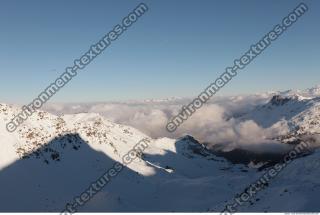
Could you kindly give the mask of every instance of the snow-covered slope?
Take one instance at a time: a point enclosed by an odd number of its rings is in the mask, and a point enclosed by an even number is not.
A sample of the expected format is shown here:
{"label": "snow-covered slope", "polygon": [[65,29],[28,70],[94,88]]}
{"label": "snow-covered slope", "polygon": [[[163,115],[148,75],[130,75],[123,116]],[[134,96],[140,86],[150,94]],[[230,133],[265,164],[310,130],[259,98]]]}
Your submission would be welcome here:
{"label": "snow-covered slope", "polygon": [[[149,145],[140,157],[132,162],[86,204],[77,210],[81,211],[114,212],[145,211],[176,211],[201,212],[222,210],[224,205],[261,176],[266,169],[261,171],[254,165],[233,164],[222,157],[217,157],[189,135],[177,140],[168,138],[154,139],[131,127],[114,123],[97,114],[87,113],[57,116],[44,112],[37,112],[13,133],[6,132],[5,125],[20,109],[16,107],[0,104],[0,138],[1,142],[0,159],[0,184],[1,188],[0,203],[0,211],[62,211],[68,203],[78,196],[118,161],[122,162],[122,157],[144,138],[148,139]],[[238,209],[245,211],[319,211],[320,207],[316,202],[316,195],[320,190],[319,174],[318,173],[320,155],[317,151],[311,155],[297,159],[289,166],[271,183],[269,188],[258,194],[259,200],[253,199],[251,203]],[[239,118],[238,120],[251,119],[266,127],[281,121],[290,124],[292,137],[282,137],[282,139],[296,138],[300,135],[310,133],[315,134],[319,131],[316,116],[319,120],[318,97],[305,98],[280,95],[274,97],[270,102]]]}
{"label": "snow-covered slope", "polygon": [[[147,137],[150,141],[149,146],[143,153],[143,157],[135,160],[87,204],[78,210],[83,211],[207,211],[216,201],[232,197],[232,191],[236,190],[237,181],[246,181],[249,174],[254,174],[255,170],[247,172],[241,171],[244,167],[232,165],[224,159],[215,156],[190,136],[177,140],[165,138],[154,140],[133,128],[113,123],[96,114],[87,114],[67,115],[59,117],[43,112],[38,112],[34,115],[14,133],[10,133],[5,130],[5,124],[20,109],[3,104],[0,107],[0,131],[1,137],[0,172],[1,198],[0,211],[62,211],[67,203],[80,194],[94,181],[98,179],[116,161],[122,162],[122,157],[142,139]],[[226,193],[222,195],[212,198],[217,192]]]}
{"label": "snow-covered slope", "polygon": [[258,211],[263,212],[269,211],[278,212],[319,212],[320,209],[318,197],[320,192],[320,185],[319,181],[320,173],[319,169],[320,167],[320,156],[319,151],[308,156],[295,160],[289,165],[270,183],[268,187],[260,192],[248,203],[239,208],[239,211],[252,212]]}
{"label": "snow-covered slope", "polygon": [[240,121],[247,120],[252,120],[260,126],[264,128],[268,128],[277,124],[280,126],[287,126],[288,132],[284,135],[274,137],[274,138],[286,143],[296,143],[302,140],[308,139],[314,142],[315,146],[318,146],[320,130],[320,87],[314,87],[314,88],[303,90],[279,92],[274,95],[268,103],[259,106],[251,112],[244,115],[239,118]]}

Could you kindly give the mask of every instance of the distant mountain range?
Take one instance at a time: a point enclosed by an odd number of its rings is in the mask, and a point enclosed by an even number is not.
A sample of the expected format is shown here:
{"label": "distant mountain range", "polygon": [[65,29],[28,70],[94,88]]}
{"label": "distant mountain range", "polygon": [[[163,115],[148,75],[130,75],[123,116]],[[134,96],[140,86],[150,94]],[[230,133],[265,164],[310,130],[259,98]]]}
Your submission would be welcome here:
{"label": "distant mountain range", "polygon": [[[282,154],[278,154],[276,158],[261,154],[261,156],[243,149],[226,152],[219,151],[219,147],[209,149],[204,143],[200,143],[193,137],[188,135],[175,139],[165,138],[152,138],[130,126],[115,123],[96,113],[83,113],[62,115],[58,116],[42,111],[37,112],[13,133],[6,131],[6,123],[20,111],[18,107],[0,103],[0,138],[1,142],[0,159],[0,212],[61,212],[69,201],[80,194],[117,162],[122,162],[125,154],[132,149],[141,140],[146,138],[150,141],[149,145],[138,158],[132,162],[86,204],[78,208],[78,211],[111,212],[191,212],[222,211],[226,203],[234,198],[236,194],[240,193],[249,185],[258,179],[273,164],[281,160]],[[258,104],[248,111],[229,117],[237,121],[252,120],[265,129],[277,124],[286,124],[289,130],[284,134],[272,137],[272,139],[292,147],[307,141],[312,147],[312,153],[297,158],[276,177],[270,184],[247,203],[239,207],[239,211],[278,212],[315,212],[320,210],[317,198],[320,191],[320,154],[318,150],[320,127],[320,86],[302,91],[271,92],[268,102]]]}

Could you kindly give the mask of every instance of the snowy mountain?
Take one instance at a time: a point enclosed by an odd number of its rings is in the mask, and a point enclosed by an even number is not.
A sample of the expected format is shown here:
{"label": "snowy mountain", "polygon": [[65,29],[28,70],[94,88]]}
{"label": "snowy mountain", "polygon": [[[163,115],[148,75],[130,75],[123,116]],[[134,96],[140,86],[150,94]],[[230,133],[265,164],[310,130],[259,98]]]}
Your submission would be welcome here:
{"label": "snowy mountain", "polygon": [[[219,190],[223,191],[228,188],[230,197],[234,188],[229,182],[246,179],[246,174],[240,170],[246,167],[234,167],[224,159],[215,156],[192,138],[186,137],[179,140],[165,138],[159,139],[152,139],[133,128],[127,126],[115,124],[96,114],[87,114],[67,115],[59,117],[43,112],[35,114],[14,133],[10,133],[5,130],[5,123],[20,109],[1,104],[0,113],[2,149],[0,153],[0,181],[2,193],[0,211],[62,211],[67,203],[80,194],[94,181],[117,161],[122,162],[122,157],[142,139],[146,138],[150,139],[149,147],[143,152],[143,157],[135,160],[131,163],[109,184],[89,202],[78,210],[83,211],[207,211],[216,200],[227,198],[227,194],[220,196],[215,199],[210,198]],[[231,177],[235,172],[239,172],[236,178]],[[229,177],[234,179],[226,181]]]}
{"label": "snowy mountain", "polygon": [[[13,133],[6,131],[6,123],[20,111],[20,108],[0,103],[0,137],[1,141],[0,160],[0,184],[1,188],[0,203],[0,212],[42,212],[59,212],[65,210],[66,204],[71,202],[97,180],[117,162],[123,163],[123,158],[142,140],[147,140],[148,146],[117,175],[99,192],[94,195],[92,199],[82,206],[77,207],[77,211],[116,212],[168,212],[172,211],[191,212],[221,211],[225,209],[225,205],[262,176],[271,167],[258,162],[237,163],[232,161],[229,154],[220,154],[207,148],[191,136],[185,136],[178,139],[162,138],[154,139],[132,127],[115,123],[95,113],[82,113],[57,116],[43,111],[37,112]],[[264,128],[276,125],[287,125],[289,129],[285,135],[273,136],[275,140],[292,147],[302,143],[307,143],[313,147],[313,152],[299,156],[289,165],[261,191],[247,202],[237,208],[238,211],[311,212],[320,211],[316,196],[320,191],[319,173],[320,154],[316,148],[318,142],[320,112],[319,105],[319,90],[315,88],[308,91],[277,93],[265,104],[260,104],[250,112],[242,115],[234,120],[241,121],[252,120]],[[232,156],[246,157],[250,155],[245,151],[232,151]]]}
{"label": "snowy mountain", "polygon": [[276,124],[289,126],[287,134],[281,136],[274,137],[282,142],[289,143],[295,143],[307,139],[317,145],[320,132],[320,126],[319,122],[320,118],[320,86],[306,90],[288,91],[276,93],[270,100],[269,102],[263,105],[260,105],[251,112],[240,117],[240,120],[252,120],[264,128],[270,127]]}

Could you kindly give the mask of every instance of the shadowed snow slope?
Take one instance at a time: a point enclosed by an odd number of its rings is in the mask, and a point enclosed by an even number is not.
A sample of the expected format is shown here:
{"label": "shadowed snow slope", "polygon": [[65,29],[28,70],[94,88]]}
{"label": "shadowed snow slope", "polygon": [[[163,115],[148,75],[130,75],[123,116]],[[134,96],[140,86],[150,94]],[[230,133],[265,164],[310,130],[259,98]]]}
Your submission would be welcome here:
{"label": "shadowed snow slope", "polygon": [[[233,164],[225,159],[215,155],[191,136],[175,139],[164,138],[154,139],[131,127],[114,123],[97,114],[89,113],[57,116],[44,112],[37,112],[13,133],[6,132],[5,125],[20,109],[1,103],[0,108],[0,134],[1,140],[0,163],[0,184],[1,188],[0,203],[0,211],[7,212],[41,212],[57,212],[62,211],[67,203],[72,201],[74,197],[78,196],[110,168],[117,161],[122,163],[122,157],[144,138],[149,139],[149,145],[141,156],[128,165],[89,202],[77,210],[82,211],[109,212],[151,211],[158,212],[175,211],[204,212],[210,210],[222,210],[219,206],[230,200],[238,193],[261,176],[265,170],[259,171],[255,168],[238,164]],[[316,194],[320,192],[319,173],[319,153],[316,152],[310,156],[297,159],[270,184],[269,189],[261,192],[260,202],[255,202],[253,208],[245,205],[240,209],[255,211],[319,211],[320,207],[316,202]]]}

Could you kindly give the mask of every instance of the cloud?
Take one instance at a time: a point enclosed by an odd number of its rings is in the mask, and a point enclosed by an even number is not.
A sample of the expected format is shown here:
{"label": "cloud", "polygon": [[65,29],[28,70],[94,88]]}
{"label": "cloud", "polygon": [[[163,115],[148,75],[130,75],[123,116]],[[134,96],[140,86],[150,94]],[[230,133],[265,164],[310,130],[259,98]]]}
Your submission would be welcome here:
{"label": "cloud", "polygon": [[211,101],[196,112],[173,133],[169,133],[165,128],[166,124],[172,116],[176,115],[180,111],[182,106],[188,103],[189,99],[156,100],[152,100],[141,102],[125,102],[81,104],[47,104],[44,109],[55,114],[70,114],[84,112],[91,112],[98,113],[117,123],[128,125],[140,130],[153,138],[167,137],[178,138],[184,135],[188,134],[205,143],[210,147],[218,146],[223,150],[228,151],[237,148],[259,151],[272,151],[283,150],[283,146],[272,138],[288,132],[288,126],[284,123],[278,123],[268,128],[262,128],[255,122],[251,120],[241,121],[236,118],[255,108],[257,105],[265,103],[270,99],[271,94],[259,94],[261,95],[226,97],[218,97]]}

